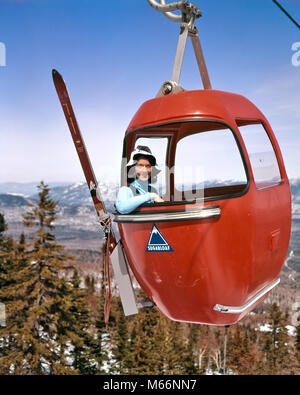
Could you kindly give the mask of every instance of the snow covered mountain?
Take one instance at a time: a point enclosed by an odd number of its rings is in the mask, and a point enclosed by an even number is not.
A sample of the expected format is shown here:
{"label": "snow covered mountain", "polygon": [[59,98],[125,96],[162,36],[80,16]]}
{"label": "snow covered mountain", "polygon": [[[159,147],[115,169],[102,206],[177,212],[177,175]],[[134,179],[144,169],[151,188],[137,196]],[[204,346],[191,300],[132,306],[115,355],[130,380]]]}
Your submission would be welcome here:
{"label": "snow covered mountain", "polygon": [[[81,206],[92,207],[93,203],[86,182],[77,183],[68,185],[58,186],[51,188],[51,197],[55,200],[59,201],[59,204],[65,206],[70,206],[74,207]],[[101,181],[103,182],[99,182],[99,188],[106,207],[109,212],[114,211],[114,204],[118,190],[118,185],[110,182],[105,182]],[[37,199],[38,197],[37,193],[30,196],[33,199]]]}
{"label": "snow covered mountain", "polygon": [[[50,190],[51,198],[59,202],[57,217],[55,223],[56,228],[55,231],[57,239],[61,242],[73,241],[75,247],[88,245],[88,249],[95,240],[97,249],[99,246],[99,241],[102,237],[102,234],[94,206],[86,183],[81,181],[81,183],[49,186]],[[8,183],[4,184],[0,184],[0,212],[2,212],[8,225],[8,233],[17,238],[24,229],[22,225],[23,216],[28,210],[28,203],[32,202],[38,199],[38,195],[37,184],[32,183],[28,184]],[[100,182],[99,186],[106,207],[109,212],[115,212],[114,204],[119,185],[107,182]],[[30,235],[29,229],[24,230]]]}
{"label": "snow covered mountain", "polygon": [[[50,188],[52,199],[57,200],[60,206],[73,206],[71,207],[85,206],[92,207],[93,203],[87,186],[86,182],[79,182],[81,183],[59,185],[59,183],[47,184]],[[0,206],[20,206],[25,205],[29,201],[38,199],[38,194],[37,183],[0,183]],[[114,207],[113,207],[118,189],[119,188],[117,184],[109,182],[99,182],[99,188],[104,201],[109,211],[114,211]]]}

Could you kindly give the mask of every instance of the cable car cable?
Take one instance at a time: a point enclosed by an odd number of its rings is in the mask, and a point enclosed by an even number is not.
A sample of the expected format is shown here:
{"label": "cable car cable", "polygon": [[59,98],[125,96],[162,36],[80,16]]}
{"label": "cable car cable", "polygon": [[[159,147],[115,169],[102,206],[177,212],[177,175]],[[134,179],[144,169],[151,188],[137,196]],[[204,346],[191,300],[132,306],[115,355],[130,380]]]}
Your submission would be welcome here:
{"label": "cable car cable", "polygon": [[278,1],[274,0],[271,0],[288,16],[288,17],[300,30],[300,26],[290,14],[280,5]]}

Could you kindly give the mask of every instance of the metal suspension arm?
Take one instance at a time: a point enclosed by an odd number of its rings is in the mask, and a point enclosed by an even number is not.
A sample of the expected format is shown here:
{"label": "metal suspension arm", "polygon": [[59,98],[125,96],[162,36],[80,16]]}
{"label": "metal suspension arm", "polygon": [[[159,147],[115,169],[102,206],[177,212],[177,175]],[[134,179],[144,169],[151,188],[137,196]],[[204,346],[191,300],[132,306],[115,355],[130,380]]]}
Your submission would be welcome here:
{"label": "metal suspension arm", "polygon": [[[199,38],[197,29],[195,26],[195,20],[203,15],[197,6],[197,5],[186,1],[182,1],[166,4],[166,0],[160,0],[160,4],[155,0],[147,0],[150,5],[155,9],[164,13],[165,16],[169,19],[176,22],[181,22],[180,31],[176,54],[173,69],[171,80],[164,83],[157,96],[164,94],[174,93],[180,89],[183,90],[178,85],[180,77],[187,38],[189,35],[192,41],[194,51],[202,81],[204,89],[212,89],[205,60]],[[172,14],[176,10],[180,10],[183,15]]]}
{"label": "metal suspension arm", "polygon": [[207,68],[205,60],[200,41],[197,28],[195,27],[193,32],[189,32],[189,35],[191,39],[198,66],[202,81],[204,89],[212,89],[212,88]]}

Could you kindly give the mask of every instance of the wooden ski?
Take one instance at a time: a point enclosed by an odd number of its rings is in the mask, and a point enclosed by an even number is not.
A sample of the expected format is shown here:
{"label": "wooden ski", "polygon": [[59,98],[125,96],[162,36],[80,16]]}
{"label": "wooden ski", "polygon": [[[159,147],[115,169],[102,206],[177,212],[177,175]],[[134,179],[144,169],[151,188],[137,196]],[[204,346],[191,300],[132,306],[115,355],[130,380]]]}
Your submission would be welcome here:
{"label": "wooden ski", "polygon": [[75,146],[88,186],[99,220],[101,226],[106,240],[109,240],[109,252],[112,252],[116,244],[116,241],[111,226],[111,219],[109,214],[105,208],[98,185],[89,157],[87,150],[78,125],[65,82],[60,74],[57,70],[53,69],[52,74],[54,83],[62,108]]}

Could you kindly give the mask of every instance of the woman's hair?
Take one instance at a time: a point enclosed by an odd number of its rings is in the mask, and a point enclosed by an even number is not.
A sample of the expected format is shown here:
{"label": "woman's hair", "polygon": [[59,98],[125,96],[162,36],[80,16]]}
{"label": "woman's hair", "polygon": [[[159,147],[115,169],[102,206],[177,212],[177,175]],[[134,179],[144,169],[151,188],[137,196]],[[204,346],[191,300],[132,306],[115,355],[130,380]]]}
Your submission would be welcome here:
{"label": "woman's hair", "polygon": [[[140,154],[142,155],[138,155],[135,157],[136,161],[143,159],[148,160],[152,167],[149,183],[152,184],[157,182],[157,176],[159,172],[156,168],[150,161],[148,156],[144,155]],[[132,165],[127,167],[127,184],[129,185],[137,178],[135,169],[136,163]]]}

